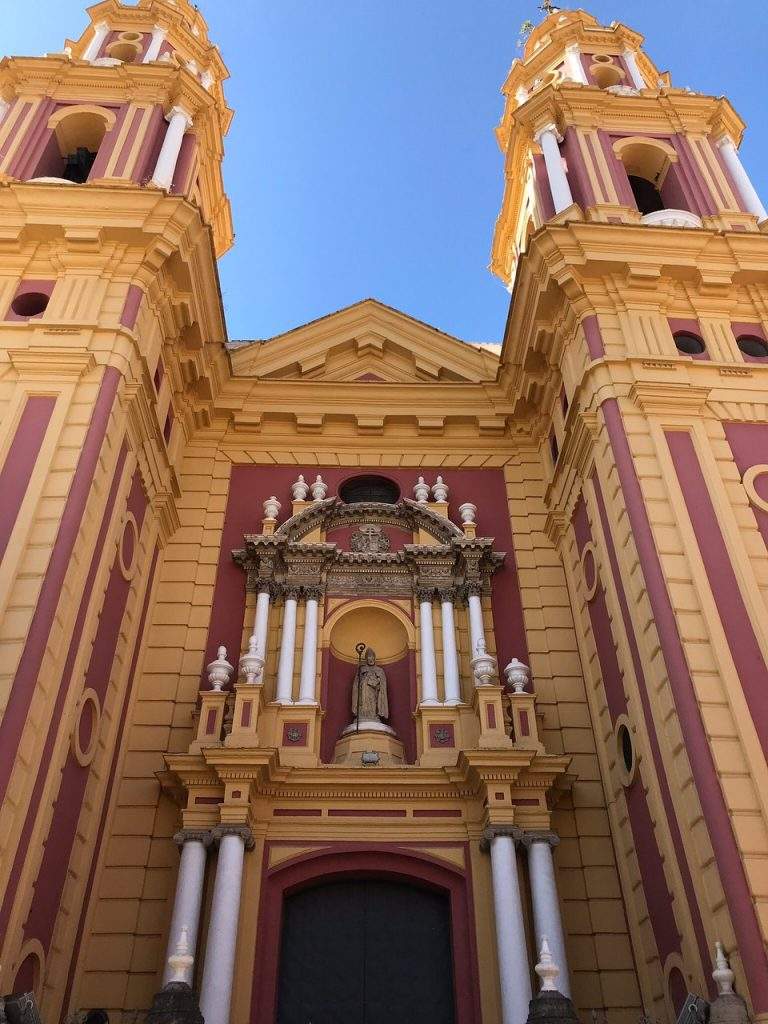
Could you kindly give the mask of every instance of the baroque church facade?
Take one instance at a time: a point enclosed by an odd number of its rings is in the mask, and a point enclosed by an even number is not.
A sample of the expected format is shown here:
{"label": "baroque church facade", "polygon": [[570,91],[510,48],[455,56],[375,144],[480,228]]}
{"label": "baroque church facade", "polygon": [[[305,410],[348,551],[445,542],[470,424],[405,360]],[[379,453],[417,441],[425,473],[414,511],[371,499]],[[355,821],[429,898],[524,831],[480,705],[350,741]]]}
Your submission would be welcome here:
{"label": "baroque church facade", "polygon": [[89,8],[90,25],[61,52],[0,61],[0,674],[0,992],[33,992],[43,1020],[141,1021],[164,985],[189,987],[207,1024],[416,1021],[433,1024],[524,1024],[538,986],[567,996],[585,1023],[675,1022],[689,998],[731,1000],[732,1020],[768,1021],[768,250],[766,213],[737,154],[744,126],[729,102],[676,87],[644,51],[639,33],[580,11],[553,11],[532,31],[503,88],[503,190],[491,266],[512,297],[502,345],[469,345],[370,299],[263,342],[228,343],[215,262],[232,245],[232,222],[220,167],[231,115],[223,91],[227,71],[200,12],[185,0],[102,1]]}

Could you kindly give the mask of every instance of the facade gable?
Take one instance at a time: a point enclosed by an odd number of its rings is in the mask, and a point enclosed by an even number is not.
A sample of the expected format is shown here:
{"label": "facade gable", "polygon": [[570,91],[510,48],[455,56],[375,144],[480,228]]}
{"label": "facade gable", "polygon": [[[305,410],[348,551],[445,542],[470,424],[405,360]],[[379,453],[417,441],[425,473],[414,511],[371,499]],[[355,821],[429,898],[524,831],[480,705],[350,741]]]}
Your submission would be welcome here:
{"label": "facade gable", "polygon": [[231,351],[233,372],[237,376],[271,379],[408,383],[434,381],[481,382],[495,379],[499,360],[493,351],[459,340],[375,300],[366,300],[268,340],[239,345]]}

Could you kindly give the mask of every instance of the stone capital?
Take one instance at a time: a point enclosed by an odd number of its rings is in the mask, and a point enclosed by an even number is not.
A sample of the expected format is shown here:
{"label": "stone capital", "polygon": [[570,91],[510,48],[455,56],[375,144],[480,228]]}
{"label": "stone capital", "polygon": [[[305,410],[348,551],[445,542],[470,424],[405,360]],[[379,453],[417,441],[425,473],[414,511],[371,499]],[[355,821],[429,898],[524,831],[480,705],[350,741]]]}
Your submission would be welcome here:
{"label": "stone capital", "polygon": [[414,592],[417,600],[420,603],[427,603],[431,604],[433,600],[435,591],[433,587],[417,587]]}
{"label": "stone capital", "polygon": [[484,829],[480,845],[481,852],[489,852],[492,840],[498,837],[509,837],[513,839],[516,845],[520,841],[523,831],[519,827],[511,825],[491,825]]}
{"label": "stone capital", "polygon": [[554,831],[526,831],[521,834],[520,839],[521,843],[528,849],[535,843],[546,843],[553,848],[559,844],[560,838]]}
{"label": "stone capital", "polygon": [[193,121],[192,114],[180,105],[175,105],[169,110],[165,116],[165,119],[170,123],[176,116],[183,118],[186,123],[186,129],[191,126]]}
{"label": "stone capital", "polygon": [[306,600],[314,600],[319,602],[322,598],[324,590],[321,586],[318,585],[314,586],[307,586],[302,589]]}
{"label": "stone capital", "polygon": [[563,137],[554,123],[550,122],[538,128],[534,133],[534,141],[540,145],[543,136],[548,133],[553,135],[559,145],[563,140]]}
{"label": "stone capital", "polygon": [[212,844],[213,840],[213,835],[211,830],[203,829],[182,829],[176,832],[173,837],[173,842],[181,848],[186,842],[201,842],[206,848]]}
{"label": "stone capital", "polygon": [[255,845],[255,840],[251,829],[248,825],[242,824],[230,824],[228,823],[219,825],[214,829],[212,834],[215,841],[219,844],[223,837],[230,835],[235,835],[241,838],[247,851],[253,849]]}

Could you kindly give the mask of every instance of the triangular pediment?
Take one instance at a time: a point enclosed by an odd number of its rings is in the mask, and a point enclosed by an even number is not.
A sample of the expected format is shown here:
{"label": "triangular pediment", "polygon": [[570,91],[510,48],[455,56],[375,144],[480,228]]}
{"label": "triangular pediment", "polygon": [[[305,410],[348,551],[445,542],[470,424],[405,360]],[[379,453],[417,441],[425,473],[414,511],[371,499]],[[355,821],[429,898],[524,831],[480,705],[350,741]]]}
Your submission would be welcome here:
{"label": "triangular pediment", "polygon": [[310,380],[345,383],[403,383],[449,381],[470,382],[494,380],[498,365],[498,356],[491,346],[486,347],[462,341],[373,299],[366,300],[267,340],[240,344],[231,349],[232,366],[235,376],[282,380]]}

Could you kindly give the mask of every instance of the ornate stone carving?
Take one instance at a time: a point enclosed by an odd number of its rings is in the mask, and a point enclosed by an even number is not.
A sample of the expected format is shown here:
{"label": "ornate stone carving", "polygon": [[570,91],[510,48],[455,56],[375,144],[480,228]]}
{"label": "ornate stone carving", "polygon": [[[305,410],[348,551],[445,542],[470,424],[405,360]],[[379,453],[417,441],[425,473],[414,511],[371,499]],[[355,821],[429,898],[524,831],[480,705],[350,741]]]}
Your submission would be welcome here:
{"label": "ornate stone carving", "polygon": [[182,847],[185,842],[192,841],[202,842],[205,847],[210,846],[213,840],[213,836],[211,831],[206,829],[181,829],[174,834],[173,841],[177,846]]}
{"label": "ornate stone carving", "polygon": [[357,531],[350,537],[350,549],[354,552],[380,553],[389,551],[391,546],[390,538],[383,532],[382,526],[375,524],[367,524],[359,527]]}
{"label": "ornate stone carving", "polygon": [[213,831],[214,841],[219,842],[224,836],[231,835],[236,835],[243,839],[246,851],[254,848],[255,844],[255,840],[252,832],[249,826],[242,824],[223,824],[216,827]]}

